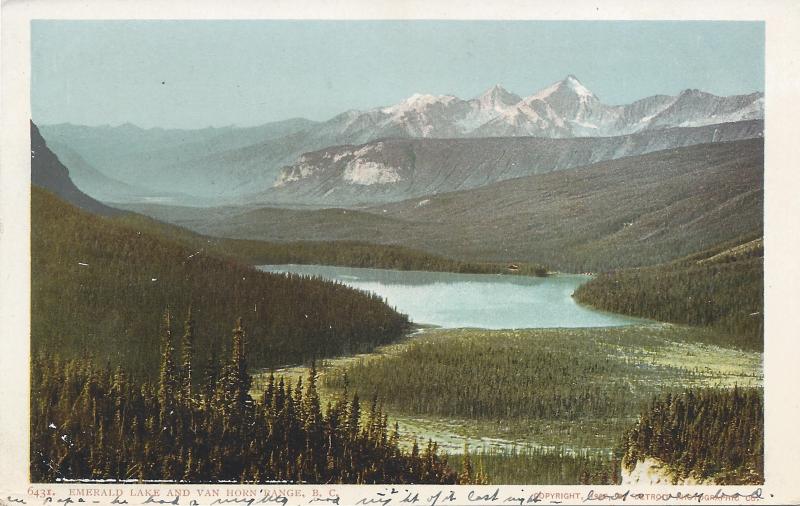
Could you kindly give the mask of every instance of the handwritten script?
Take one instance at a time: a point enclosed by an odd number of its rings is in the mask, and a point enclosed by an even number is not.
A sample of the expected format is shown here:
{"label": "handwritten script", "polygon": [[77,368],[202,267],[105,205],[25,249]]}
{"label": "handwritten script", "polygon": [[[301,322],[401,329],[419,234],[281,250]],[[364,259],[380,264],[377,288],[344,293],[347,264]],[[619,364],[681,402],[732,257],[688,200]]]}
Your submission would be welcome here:
{"label": "handwritten script", "polygon": [[149,505],[198,506],[252,506],[256,505],[301,506],[311,505],[318,506],[354,504],[360,506],[414,505],[419,506],[494,505],[569,504],[663,503],[675,502],[710,503],[751,503],[761,501],[767,497],[762,488],[739,490],[729,488],[719,489],[714,493],[695,491],[642,492],[622,489],[611,493],[607,487],[602,490],[560,491],[535,490],[510,486],[498,487],[463,487],[443,488],[390,486],[374,487],[351,488],[345,499],[333,488],[312,489],[300,487],[281,492],[273,490],[204,487],[177,489],[153,489],[121,488],[111,489],[95,488],[69,489],[74,494],[66,495],[50,489],[31,491],[26,495],[0,497],[0,506],[39,505],[44,506],[53,505],[57,506],[107,504],[132,506]]}

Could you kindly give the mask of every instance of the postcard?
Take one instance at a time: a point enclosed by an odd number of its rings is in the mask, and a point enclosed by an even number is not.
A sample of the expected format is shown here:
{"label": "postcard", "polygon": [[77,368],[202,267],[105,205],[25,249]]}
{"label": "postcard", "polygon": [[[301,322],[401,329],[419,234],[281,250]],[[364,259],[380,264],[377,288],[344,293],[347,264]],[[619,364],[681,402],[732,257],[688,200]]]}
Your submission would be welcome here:
{"label": "postcard", "polygon": [[8,2],[3,5],[2,241],[4,340],[0,504],[254,505],[796,504],[797,341],[796,185],[797,35],[800,12],[791,2],[751,3],[616,2],[380,3],[185,2]]}

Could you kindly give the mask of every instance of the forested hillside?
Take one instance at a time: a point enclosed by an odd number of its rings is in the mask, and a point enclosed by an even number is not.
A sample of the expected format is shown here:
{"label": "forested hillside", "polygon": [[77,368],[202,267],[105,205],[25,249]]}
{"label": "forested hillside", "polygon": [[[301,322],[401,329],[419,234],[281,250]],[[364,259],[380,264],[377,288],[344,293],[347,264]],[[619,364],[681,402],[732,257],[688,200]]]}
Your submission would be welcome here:
{"label": "forested hillside", "polygon": [[756,350],[763,350],[763,241],[759,238],[721,246],[672,262],[645,268],[619,270],[601,274],[577,289],[574,295],[577,300],[605,310],[664,321],[711,327],[718,330],[716,341],[721,344]]}
{"label": "forested hillside", "polygon": [[[362,241],[390,245],[402,245],[434,254],[471,261],[536,262],[561,271],[582,272],[651,265],[673,260],[746,235],[761,235],[763,228],[763,139],[697,145],[598,163],[589,166],[505,181],[466,191],[438,194],[362,210],[334,209],[309,210],[268,208],[232,210],[222,215],[215,209],[173,213],[162,206],[152,211],[157,217],[208,235],[279,242],[312,241]],[[147,208],[139,206],[136,211],[151,213]]]}
{"label": "forested hillside", "polygon": [[757,389],[734,389],[728,390],[700,389],[674,395],[668,393],[653,400],[649,408],[640,417],[637,423],[625,435],[623,447],[623,466],[633,469],[637,461],[650,457],[657,458],[668,466],[675,481],[691,477],[695,479],[711,479],[713,483],[721,485],[750,483],[759,484],[764,482],[764,442],[763,393]]}
{"label": "forested hillside", "polygon": [[156,220],[137,213],[129,213],[116,219],[118,222],[168,236],[188,247],[214,254],[229,257],[251,265],[284,264],[329,265],[368,268],[486,274],[509,274],[547,276],[548,268],[540,264],[518,262],[510,269],[509,263],[464,261],[428,253],[418,250],[401,246],[392,246],[354,241],[301,241],[285,243],[260,240],[234,239],[201,235],[180,227]]}
{"label": "forested hillside", "polygon": [[399,337],[407,328],[408,320],[384,304],[378,297],[320,280],[266,274],[234,261],[189,247],[145,227],[80,211],[36,186],[32,190],[31,276],[32,351],[59,349],[62,357],[95,357],[98,364],[111,363],[136,374],[154,377],[158,346],[153,336],[158,327],[158,316],[165,307],[192,308],[198,316],[197,341],[200,355],[220,354],[225,348],[221,336],[228,335],[230,322],[240,314],[250,331],[251,366],[268,367],[329,355],[364,350]]}

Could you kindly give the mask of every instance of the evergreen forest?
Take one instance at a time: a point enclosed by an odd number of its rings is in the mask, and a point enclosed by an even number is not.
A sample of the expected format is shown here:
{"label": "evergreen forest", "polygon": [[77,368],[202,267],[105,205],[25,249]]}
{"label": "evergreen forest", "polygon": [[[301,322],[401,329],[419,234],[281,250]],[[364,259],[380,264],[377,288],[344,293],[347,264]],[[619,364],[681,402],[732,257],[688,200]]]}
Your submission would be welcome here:
{"label": "evergreen forest", "polygon": [[599,275],[576,290],[574,296],[579,301],[605,310],[662,321],[709,327],[718,332],[706,334],[714,344],[763,351],[763,241],[759,238],[747,238],[734,243],[722,245],[669,263],[648,267],[613,271]]}
{"label": "evergreen forest", "polygon": [[41,482],[80,480],[222,482],[268,483],[272,482],[353,483],[458,483],[481,482],[481,476],[466,460],[461,474],[452,470],[431,441],[422,451],[416,443],[408,452],[400,448],[397,428],[389,429],[387,417],[376,400],[362,404],[357,394],[350,399],[342,397],[322,408],[317,388],[317,375],[313,366],[305,384],[272,377],[262,396],[251,398],[247,351],[249,343],[240,320],[234,325],[228,360],[209,359],[203,368],[196,363],[195,323],[190,309],[180,340],[173,337],[171,315],[166,311],[162,322],[160,357],[153,366],[159,373],[156,381],[136,381],[119,367],[102,369],[83,359],[61,359],[57,355],[41,353],[35,356],[32,365],[31,426],[31,481]]}
{"label": "evergreen forest", "polygon": [[[676,364],[674,354],[691,348],[710,358],[711,352],[690,341],[702,341],[749,352],[763,351],[763,244],[759,233],[664,264],[606,272],[579,287],[576,300],[610,311],[699,327],[643,326],[620,329],[434,330],[398,345],[403,351],[354,360],[318,375],[315,364],[301,380],[273,374],[255,390],[251,373],[374,351],[409,334],[411,322],[378,296],[318,278],[260,272],[252,264],[309,263],[360,267],[545,276],[548,269],[535,263],[465,261],[443,257],[408,248],[348,241],[283,243],[207,237],[133,213],[94,214],[77,208],[36,185],[31,194],[31,409],[30,473],[34,482],[82,480],[267,483],[520,483],[619,483],[621,466],[628,471],[647,456],[665,462],[676,481],[688,478],[725,483],[763,483],[763,394],[754,388],[684,390],[687,385],[707,386],[710,364]],[[411,443],[392,419],[396,414],[442,418],[510,431],[536,432],[535,437],[567,438],[589,452],[531,447],[499,451],[482,447],[447,456],[433,441]],[[760,371],[751,352],[739,378],[758,385]],[[720,349],[713,351],[727,369],[743,355]],[[180,330],[172,314],[187,314]],[[34,163],[47,159],[42,148]],[[622,449],[610,446],[622,436]]]}
{"label": "evergreen forest", "polygon": [[680,394],[667,393],[653,399],[648,409],[642,413],[634,426],[625,434],[623,446],[623,466],[632,470],[637,461],[653,456],[667,465],[675,482],[689,478],[701,481],[707,479],[718,485],[748,483],[759,484],[764,482],[764,453],[763,394],[761,389],[691,389]]}

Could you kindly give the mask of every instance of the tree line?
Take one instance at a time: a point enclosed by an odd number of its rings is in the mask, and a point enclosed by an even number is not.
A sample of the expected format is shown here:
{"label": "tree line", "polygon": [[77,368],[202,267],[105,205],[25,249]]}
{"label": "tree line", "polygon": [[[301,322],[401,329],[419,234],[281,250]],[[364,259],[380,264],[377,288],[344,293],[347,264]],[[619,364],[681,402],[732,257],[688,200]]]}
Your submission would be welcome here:
{"label": "tree line", "polygon": [[300,241],[285,243],[232,239],[216,239],[216,246],[219,252],[225,254],[233,254],[244,261],[254,264],[318,264],[353,267],[480,274],[513,274],[543,277],[548,275],[547,267],[535,263],[510,261],[506,263],[496,262],[465,261],[432,254],[423,251],[396,245],[384,245],[353,241]]}
{"label": "tree line", "polygon": [[195,321],[190,311],[177,347],[169,311],[164,314],[161,333],[160,359],[152,366],[158,370],[157,381],[135,381],[119,367],[100,369],[87,360],[62,358],[41,352],[32,359],[30,476],[33,482],[80,480],[231,482],[267,483],[277,481],[324,483],[442,483],[477,482],[483,478],[468,465],[459,473],[451,469],[432,441],[422,449],[415,443],[408,452],[400,447],[398,427],[390,428],[387,416],[375,397],[370,403],[362,403],[357,394],[341,396],[323,408],[317,389],[317,373],[313,366],[305,384],[271,376],[264,393],[254,399],[250,394],[251,378],[248,372],[248,341],[240,319],[233,328],[229,358],[220,361],[210,356],[204,368],[196,365]]}
{"label": "tree line", "polygon": [[564,448],[545,449],[540,447],[524,446],[515,446],[508,448],[498,448],[488,447],[473,449],[471,453],[455,454],[450,456],[449,460],[455,467],[464,468],[463,459],[468,458],[472,467],[476,467],[484,473],[491,484],[499,485],[504,484],[510,485],[523,483],[542,485],[603,485],[618,484],[620,479],[619,460],[599,452],[593,453],[578,451],[570,451]]}
{"label": "tree line", "polygon": [[354,267],[480,274],[510,274],[543,277],[548,275],[548,268],[542,264],[530,262],[520,262],[510,258],[508,262],[472,261],[447,257],[399,245],[388,245],[358,241],[339,240],[335,241],[304,241],[276,242],[261,240],[252,240],[200,235],[178,226],[169,224],[136,213],[128,213],[114,218],[116,223],[168,236],[188,247],[202,248],[210,253],[253,265],[274,264],[327,265]]}

